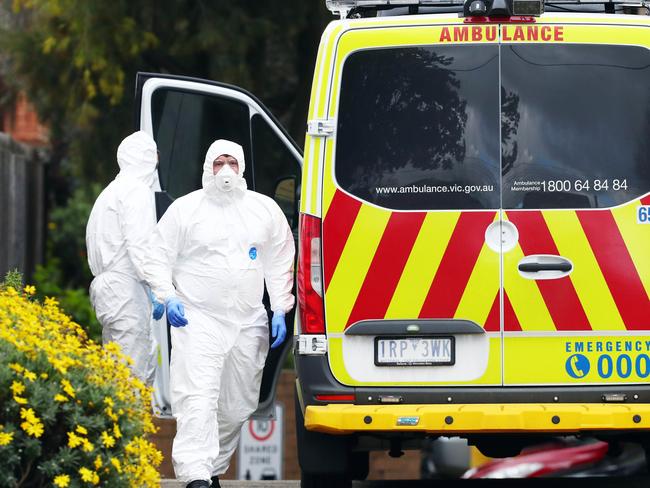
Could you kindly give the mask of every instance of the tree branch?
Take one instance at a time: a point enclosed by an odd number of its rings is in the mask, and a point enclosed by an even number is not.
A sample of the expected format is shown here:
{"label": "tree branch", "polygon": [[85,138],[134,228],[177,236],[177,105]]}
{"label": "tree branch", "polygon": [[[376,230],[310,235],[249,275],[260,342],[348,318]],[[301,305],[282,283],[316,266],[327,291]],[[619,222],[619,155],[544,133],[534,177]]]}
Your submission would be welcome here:
{"label": "tree branch", "polygon": [[23,474],[20,480],[18,480],[16,487],[19,488],[26,480],[31,471],[31,468],[33,463],[33,459],[28,462],[28,463],[26,467],[26,471]]}

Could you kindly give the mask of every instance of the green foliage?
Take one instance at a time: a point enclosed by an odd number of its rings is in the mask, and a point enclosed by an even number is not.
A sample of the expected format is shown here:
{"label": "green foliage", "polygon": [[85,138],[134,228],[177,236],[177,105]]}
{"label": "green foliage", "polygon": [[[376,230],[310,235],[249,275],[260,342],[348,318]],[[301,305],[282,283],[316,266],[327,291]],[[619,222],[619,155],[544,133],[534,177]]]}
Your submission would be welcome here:
{"label": "green foliage", "polygon": [[[13,0],[12,9],[19,28],[8,29],[9,43],[18,48],[11,56],[18,71],[27,75],[28,80],[35,81],[39,76],[45,83],[67,88],[57,93],[42,92],[44,113],[48,119],[56,115],[45,108],[62,110],[72,123],[82,128],[89,127],[97,117],[103,104],[116,105],[122,101],[124,90],[125,67],[144,51],[155,46],[159,42],[154,34],[136,23],[138,19],[131,14],[138,12],[129,1],[104,2],[97,0]],[[50,62],[44,65],[33,61],[45,58]],[[122,14],[115,18],[114,13]]]}
{"label": "green foliage", "polygon": [[101,326],[97,320],[88,295],[88,288],[92,278],[87,261],[85,241],[85,227],[94,201],[100,190],[99,185],[91,185],[87,187],[78,188],[64,206],[56,207],[50,214],[48,238],[45,264],[36,268],[33,279],[38,291],[38,295],[42,300],[47,296],[56,297],[65,309],[78,324],[82,323],[91,339],[101,342]]}
{"label": "green foliage", "polygon": [[12,287],[16,290],[21,290],[23,285],[23,276],[21,272],[17,269],[13,269],[8,271],[5,276],[4,282],[0,283],[0,290],[4,290],[8,287]]}
{"label": "green foliage", "polygon": [[48,260],[54,258],[60,258],[65,287],[87,287],[92,278],[87,261],[85,238],[85,229],[93,204],[101,190],[101,186],[97,184],[77,187],[64,205],[56,206],[49,215],[47,254]]}
{"label": "green foliage", "polygon": [[0,76],[13,91],[24,90],[34,103],[43,121],[49,125],[54,141],[68,150],[74,175],[83,180],[107,183],[116,172],[115,149],[122,138],[132,131],[134,82],[136,71],[159,72],[213,79],[242,86],[258,95],[285,124],[298,141],[302,141],[316,50],[322,29],[331,16],[325,9],[323,0],[222,0],[218,2],[197,2],[189,0],[144,0],[137,2],[125,0],[3,0],[11,18],[0,32],[0,48],[6,55],[7,69]]}

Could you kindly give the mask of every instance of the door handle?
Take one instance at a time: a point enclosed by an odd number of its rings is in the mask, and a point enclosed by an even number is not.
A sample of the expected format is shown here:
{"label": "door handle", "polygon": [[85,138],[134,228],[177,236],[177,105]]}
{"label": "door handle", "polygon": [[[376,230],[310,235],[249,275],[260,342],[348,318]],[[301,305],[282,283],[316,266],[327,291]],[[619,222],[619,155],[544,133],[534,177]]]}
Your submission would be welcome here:
{"label": "door handle", "polygon": [[519,271],[524,272],[556,271],[565,272],[569,272],[572,270],[572,266],[570,262],[546,263],[541,263],[529,262],[527,263],[520,263],[518,266]]}
{"label": "door handle", "polygon": [[526,256],[520,260],[517,266],[520,275],[526,279],[537,280],[541,280],[562,278],[570,274],[573,270],[573,265],[570,260],[561,256],[553,255],[544,255],[540,254]]}

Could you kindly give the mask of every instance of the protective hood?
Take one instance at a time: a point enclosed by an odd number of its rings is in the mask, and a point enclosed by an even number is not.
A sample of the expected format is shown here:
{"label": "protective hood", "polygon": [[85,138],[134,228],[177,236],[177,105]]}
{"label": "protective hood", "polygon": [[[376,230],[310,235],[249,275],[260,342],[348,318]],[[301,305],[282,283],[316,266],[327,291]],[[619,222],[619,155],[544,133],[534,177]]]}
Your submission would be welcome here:
{"label": "protective hood", "polygon": [[[242,195],[247,190],[247,185],[244,178],[245,164],[244,152],[242,146],[231,141],[225,140],[216,140],[208,149],[204,162],[202,180],[203,188],[207,195],[218,200],[227,200]],[[236,173],[227,165],[222,168],[217,175],[213,175],[213,163],[216,158],[225,154],[230,155],[238,161],[239,167],[239,173]]]}
{"label": "protective hood", "polygon": [[122,141],[117,150],[117,161],[120,168],[118,178],[125,176],[135,178],[143,182],[148,186],[151,186],[155,177],[156,168],[158,161],[157,146],[152,137],[143,131],[138,131],[128,136]]}

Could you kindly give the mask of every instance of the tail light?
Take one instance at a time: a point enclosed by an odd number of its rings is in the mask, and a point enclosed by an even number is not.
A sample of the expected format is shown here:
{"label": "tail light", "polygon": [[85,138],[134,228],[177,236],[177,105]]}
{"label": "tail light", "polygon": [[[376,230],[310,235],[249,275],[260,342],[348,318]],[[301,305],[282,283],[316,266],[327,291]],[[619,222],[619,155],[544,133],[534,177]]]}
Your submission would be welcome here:
{"label": "tail light", "polygon": [[321,256],[321,219],[305,214],[301,214],[299,228],[299,247],[297,283],[301,325],[301,334],[325,334],[324,316]]}
{"label": "tail light", "polygon": [[315,399],[319,401],[330,402],[355,402],[355,395],[351,394],[316,394]]}

